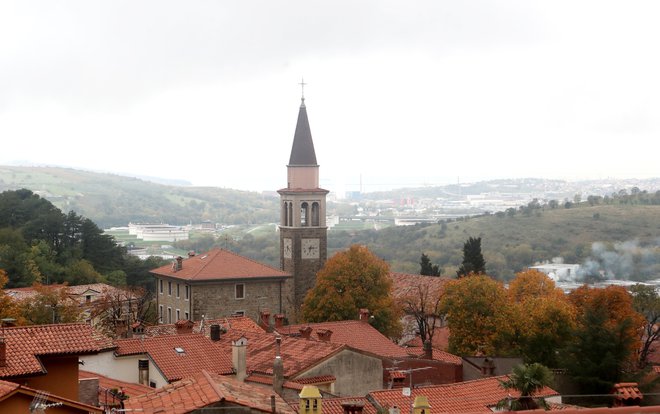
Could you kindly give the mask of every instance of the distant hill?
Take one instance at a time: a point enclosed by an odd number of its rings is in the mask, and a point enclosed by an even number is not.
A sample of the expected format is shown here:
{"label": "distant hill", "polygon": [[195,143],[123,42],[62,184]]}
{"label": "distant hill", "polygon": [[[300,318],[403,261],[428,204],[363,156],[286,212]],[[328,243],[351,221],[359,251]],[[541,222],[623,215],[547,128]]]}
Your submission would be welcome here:
{"label": "distant hill", "polygon": [[426,253],[434,264],[439,264],[443,275],[453,276],[462,259],[462,245],[470,236],[482,238],[482,250],[486,260],[486,267],[489,274],[502,279],[509,279],[517,272],[535,263],[560,258],[567,263],[591,264],[599,269],[612,272],[612,276],[623,279],[642,280],[660,278],[660,195],[656,194],[657,205],[628,204],[590,205],[586,202],[566,208],[561,206],[553,209],[546,207],[507,214],[503,213],[463,219],[446,223],[405,227],[391,227],[377,231],[370,230],[350,233],[346,232],[331,232],[329,236],[329,247],[332,251],[342,249],[354,243],[364,244],[389,263],[394,270],[418,273],[421,253]]}
{"label": "distant hill", "polygon": [[174,224],[198,223],[207,220],[215,223],[242,224],[274,222],[278,220],[279,202],[277,198],[252,192],[210,187],[177,186],[160,184],[135,178],[56,167],[28,167],[0,166],[0,191],[24,188],[31,190],[50,201],[64,212],[73,211],[91,219],[101,227],[124,226],[130,221],[137,222],[163,222]]}

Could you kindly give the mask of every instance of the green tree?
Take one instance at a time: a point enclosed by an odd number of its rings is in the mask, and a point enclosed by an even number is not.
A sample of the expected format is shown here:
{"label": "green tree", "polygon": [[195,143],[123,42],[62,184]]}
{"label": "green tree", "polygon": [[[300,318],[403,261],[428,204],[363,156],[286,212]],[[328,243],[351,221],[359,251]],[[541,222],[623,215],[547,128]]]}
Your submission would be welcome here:
{"label": "green tree", "polygon": [[543,397],[533,397],[545,387],[550,385],[553,380],[552,374],[548,368],[537,363],[531,364],[523,364],[515,366],[506,380],[500,380],[500,385],[507,390],[515,390],[519,392],[520,396],[514,399],[507,398],[498,402],[497,408],[506,408],[512,411],[532,410],[540,408],[548,409],[548,405]]}
{"label": "green tree", "polygon": [[327,261],[324,266],[318,273],[315,287],[308,292],[302,307],[303,320],[309,322],[316,322],[346,320],[354,319],[359,315],[359,310],[365,308],[369,310],[373,317],[371,321],[372,325],[386,336],[393,338],[400,336],[401,330],[398,307],[394,303],[391,294],[392,282],[389,276],[389,268],[388,264],[376,256],[364,246],[354,245],[347,250],[336,254]]}
{"label": "green tree", "polygon": [[440,270],[438,265],[434,265],[430,260],[428,256],[423,252],[420,259],[420,274],[430,276],[440,276]]}
{"label": "green tree", "polygon": [[472,273],[479,274],[485,274],[486,271],[485,266],[485,261],[481,249],[481,237],[476,238],[471,237],[464,243],[463,250],[463,261],[457,272],[458,277],[466,276]]}

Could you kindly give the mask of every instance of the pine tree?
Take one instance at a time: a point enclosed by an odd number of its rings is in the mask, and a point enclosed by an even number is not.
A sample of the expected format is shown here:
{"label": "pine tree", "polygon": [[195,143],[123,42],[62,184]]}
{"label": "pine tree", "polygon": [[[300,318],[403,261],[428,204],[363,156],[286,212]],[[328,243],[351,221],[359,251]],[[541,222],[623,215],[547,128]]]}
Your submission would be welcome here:
{"label": "pine tree", "polygon": [[422,253],[420,261],[420,274],[430,276],[440,276],[440,270],[438,265],[434,265],[430,260],[428,256],[424,253]]}
{"label": "pine tree", "polygon": [[471,237],[464,243],[463,252],[463,261],[456,275],[460,278],[461,277],[466,276],[472,273],[479,274],[485,274],[485,262],[481,250],[481,237],[476,238]]}

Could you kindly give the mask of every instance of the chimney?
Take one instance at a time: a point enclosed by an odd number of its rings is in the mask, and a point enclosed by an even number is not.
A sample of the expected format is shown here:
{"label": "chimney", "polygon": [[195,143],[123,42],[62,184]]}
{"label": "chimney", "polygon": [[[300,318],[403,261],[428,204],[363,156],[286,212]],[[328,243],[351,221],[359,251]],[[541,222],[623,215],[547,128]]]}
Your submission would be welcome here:
{"label": "chimney", "polygon": [[283,392],[284,375],[283,372],[283,362],[281,357],[280,352],[281,337],[277,336],[276,339],[276,354],[273,367],[273,389],[277,394],[281,396]]}
{"label": "chimney", "polygon": [[346,401],[341,403],[342,408],[343,410],[343,414],[362,414],[364,406],[364,402],[360,401]]}
{"label": "chimney", "polygon": [[322,341],[329,342],[333,331],[328,329],[317,329],[316,331],[318,338]]}
{"label": "chimney", "polygon": [[146,385],[144,386],[149,386],[149,360],[145,359],[140,359],[139,358],[138,363],[139,384]]}
{"label": "chimney", "polygon": [[180,320],[175,323],[176,333],[179,334],[183,334],[192,333],[193,323],[192,321],[186,320]]}
{"label": "chimney", "polygon": [[221,337],[221,332],[220,325],[218,324],[214,324],[210,326],[210,339],[213,341],[219,341]]}
{"label": "chimney", "polygon": [[270,311],[266,309],[265,309],[260,312],[260,326],[265,330],[270,333]]}
{"label": "chimney", "polygon": [[241,337],[237,340],[232,342],[232,365],[234,370],[236,374],[236,378],[240,381],[244,381],[246,374],[246,350],[247,340],[245,337]]}
{"label": "chimney", "polygon": [[299,414],[322,414],[322,398],[319,390],[316,386],[310,385],[305,385],[301,391],[299,395],[300,400],[299,403]]}
{"label": "chimney", "polygon": [[284,314],[276,314],[275,316],[274,314],[275,327],[276,329],[281,328],[284,326],[284,318],[285,318]]}
{"label": "chimney", "polygon": [[388,409],[389,414],[401,414],[401,410],[395,405]]}
{"label": "chimney", "polygon": [[191,258],[195,256],[196,255],[195,251],[192,251],[192,250],[188,252],[188,258]]}
{"label": "chimney", "polygon": [[363,322],[368,323],[369,321],[370,313],[368,309],[362,308],[359,311],[359,320]]}
{"label": "chimney", "polygon": [[182,270],[183,264],[183,258],[180,256],[179,255],[176,259],[175,271],[179,271]]}
{"label": "chimney", "polygon": [[494,376],[495,366],[494,361],[488,357],[486,357],[483,362],[481,366],[481,370],[482,376],[487,377]]}
{"label": "chimney", "polygon": [[431,414],[430,405],[427,397],[419,395],[415,397],[413,405],[413,414]]}
{"label": "chimney", "polygon": [[311,335],[312,329],[311,327],[307,326],[306,327],[302,327],[299,329],[301,337],[305,339],[309,339]]}
{"label": "chimney", "polygon": [[432,360],[433,358],[433,349],[432,347],[431,340],[428,339],[423,343],[424,359]]}
{"label": "chimney", "polygon": [[6,352],[7,346],[5,340],[5,338],[1,337],[0,338],[0,367],[6,367],[7,365],[7,361]]}

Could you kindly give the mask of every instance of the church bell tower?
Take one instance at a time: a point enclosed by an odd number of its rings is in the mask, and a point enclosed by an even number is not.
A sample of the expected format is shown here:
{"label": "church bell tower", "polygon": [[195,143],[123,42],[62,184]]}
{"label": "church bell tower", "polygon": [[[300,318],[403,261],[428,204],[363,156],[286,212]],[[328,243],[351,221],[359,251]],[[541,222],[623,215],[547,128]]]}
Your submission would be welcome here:
{"label": "church bell tower", "polygon": [[317,162],[305,105],[305,100],[303,95],[299,111],[290,158],[287,168],[287,187],[278,191],[281,197],[280,240],[280,260],[282,270],[293,275],[293,297],[294,315],[289,315],[289,319],[297,319],[306,294],[315,284],[316,274],[324,264],[327,258],[326,196],[329,191],[319,187],[319,166]]}

